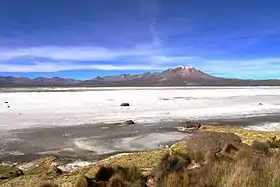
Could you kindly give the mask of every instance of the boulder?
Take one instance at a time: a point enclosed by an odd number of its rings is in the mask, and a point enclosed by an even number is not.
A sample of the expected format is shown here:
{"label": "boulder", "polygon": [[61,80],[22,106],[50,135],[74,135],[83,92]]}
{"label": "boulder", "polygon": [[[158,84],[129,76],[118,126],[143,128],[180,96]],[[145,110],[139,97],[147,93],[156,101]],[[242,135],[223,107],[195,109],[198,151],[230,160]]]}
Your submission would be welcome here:
{"label": "boulder", "polygon": [[201,128],[201,124],[197,122],[186,121],[182,123],[183,126],[188,129],[200,129]]}
{"label": "boulder", "polygon": [[182,122],[181,125],[181,126],[175,128],[179,131],[182,132],[192,132],[192,131],[200,129],[202,125],[201,124],[197,122],[185,121],[186,122]]}
{"label": "boulder", "polygon": [[132,120],[129,120],[125,121],[125,124],[134,124],[136,123]]}
{"label": "boulder", "polygon": [[228,133],[205,131],[198,131],[189,138],[186,140],[187,146],[188,149],[192,151],[199,151],[203,153],[204,152],[210,151],[215,153],[220,152],[224,150],[226,152],[231,152],[232,150],[236,150],[242,148],[244,148],[249,145],[243,144],[240,137],[233,133]]}
{"label": "boulder", "polygon": [[130,104],[128,103],[123,103],[119,106],[130,106]]}

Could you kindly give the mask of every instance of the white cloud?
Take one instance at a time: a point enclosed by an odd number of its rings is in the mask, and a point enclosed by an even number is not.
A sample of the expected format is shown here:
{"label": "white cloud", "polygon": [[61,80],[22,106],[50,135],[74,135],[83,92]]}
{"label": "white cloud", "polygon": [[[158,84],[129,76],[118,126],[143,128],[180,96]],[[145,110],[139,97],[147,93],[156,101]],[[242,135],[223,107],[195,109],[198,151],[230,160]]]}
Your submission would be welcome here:
{"label": "white cloud", "polygon": [[0,67],[1,71],[6,72],[52,72],[70,70],[81,70],[85,69],[90,70],[90,69],[105,70],[157,70],[162,69],[161,67],[145,65],[138,64],[132,65],[120,65],[118,66],[110,64],[90,64],[84,65],[68,63],[69,62],[59,62],[61,63],[55,62],[39,62],[32,65],[16,65],[4,64],[0,64]]}
{"label": "white cloud", "polygon": [[[280,74],[280,58],[267,58],[245,59],[236,60],[228,59],[218,60],[192,56],[185,56],[167,55],[169,51],[161,51],[149,46],[140,46],[129,49],[124,49],[114,50],[106,48],[96,47],[68,47],[46,46],[44,47],[21,48],[12,50],[0,50],[0,71],[5,72],[51,72],[67,70],[95,69],[106,70],[156,70],[165,69],[169,66],[185,65],[194,67],[211,74],[218,75],[241,76],[262,75],[266,76],[272,74]],[[19,59],[23,60],[29,58],[34,58],[30,62],[25,64],[15,64],[10,62],[15,62]],[[45,61],[39,62],[38,58],[45,58]],[[114,61],[119,63],[119,65],[112,64]],[[86,61],[83,63],[78,61]]]}
{"label": "white cloud", "polygon": [[173,63],[186,63],[192,61],[196,61],[200,58],[196,57],[188,56],[162,56],[159,55],[155,56],[151,56],[146,59],[146,61],[149,61],[156,64]]}
{"label": "white cloud", "polygon": [[[66,70],[89,69],[116,70],[134,70],[139,69],[144,70],[163,69],[165,63],[171,63],[184,62],[187,60],[192,59],[192,57],[178,56],[167,56],[161,55],[162,51],[157,50],[151,46],[139,46],[129,49],[124,49],[114,50],[106,48],[96,47],[67,47],[47,46],[42,47],[36,47],[22,48],[6,50],[0,49],[0,65],[1,71],[8,72],[49,72]],[[20,59],[29,61],[24,64],[11,63]],[[114,61],[119,63],[128,64],[126,65],[112,65]],[[43,62],[37,61],[41,58],[45,58]],[[87,62],[86,64],[79,61]]]}
{"label": "white cloud", "polygon": [[67,47],[47,46],[42,47],[36,47],[24,48],[5,50],[0,50],[0,59],[5,60],[9,60],[13,59],[30,57],[33,58],[48,58],[54,60],[62,60],[83,61],[103,61],[114,60],[120,57],[131,56],[153,55],[157,52],[149,48],[148,50],[138,48],[115,50],[105,48],[97,47]]}
{"label": "white cloud", "polygon": [[[211,74],[218,75],[240,76],[253,75],[266,75],[280,73],[280,58],[262,59],[236,60],[210,60],[199,58],[178,56],[180,57],[154,56],[150,56],[149,58],[132,63],[127,63],[127,65],[114,65],[109,63],[104,62],[103,64],[91,63],[82,63],[68,61],[54,62],[38,62],[31,64],[20,65],[16,64],[6,64],[0,63],[0,67],[1,71],[6,72],[51,72],[67,70],[80,70],[84,69],[113,70],[163,70],[169,68],[169,66],[185,65],[195,67],[201,70]],[[200,63],[196,63],[197,60]],[[147,63],[152,62],[154,63]]]}

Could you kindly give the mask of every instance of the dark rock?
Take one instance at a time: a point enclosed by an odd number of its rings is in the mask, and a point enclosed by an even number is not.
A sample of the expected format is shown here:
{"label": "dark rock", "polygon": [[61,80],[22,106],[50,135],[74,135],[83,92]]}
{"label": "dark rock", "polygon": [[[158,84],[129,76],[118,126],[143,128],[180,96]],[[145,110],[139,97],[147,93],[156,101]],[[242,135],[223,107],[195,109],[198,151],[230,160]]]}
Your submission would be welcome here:
{"label": "dark rock", "polygon": [[63,173],[62,170],[55,166],[54,165],[53,170],[56,174],[60,174],[59,175]]}
{"label": "dark rock", "polygon": [[188,121],[186,121],[182,123],[180,127],[176,127],[177,130],[181,132],[194,132],[192,131],[196,130],[200,129],[202,125],[200,123]]}
{"label": "dark rock", "polygon": [[0,180],[5,180],[10,178],[6,176],[1,176],[0,174]]}
{"label": "dark rock", "polygon": [[134,124],[136,123],[132,120],[129,120],[125,121],[125,124]]}
{"label": "dark rock", "polygon": [[3,103],[8,104],[7,100],[6,102]]}
{"label": "dark rock", "polygon": [[190,129],[200,129],[201,128],[201,124],[197,122],[185,121],[187,122],[184,122],[182,123],[185,128]]}
{"label": "dark rock", "polygon": [[10,108],[10,106],[7,106],[7,108]]}
{"label": "dark rock", "polygon": [[263,105],[263,103],[259,103],[259,105]]}
{"label": "dark rock", "polygon": [[109,181],[109,180],[115,173],[115,171],[113,167],[107,167],[101,166],[98,170],[96,174],[95,175],[95,179],[97,182],[102,181]]}
{"label": "dark rock", "polygon": [[130,106],[130,104],[128,103],[123,103],[119,106]]}

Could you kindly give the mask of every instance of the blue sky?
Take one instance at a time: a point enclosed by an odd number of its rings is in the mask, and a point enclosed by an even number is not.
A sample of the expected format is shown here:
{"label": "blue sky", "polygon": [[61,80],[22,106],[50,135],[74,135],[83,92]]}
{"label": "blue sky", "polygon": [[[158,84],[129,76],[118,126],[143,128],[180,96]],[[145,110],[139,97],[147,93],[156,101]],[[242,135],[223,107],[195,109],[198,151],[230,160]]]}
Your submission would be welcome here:
{"label": "blue sky", "polygon": [[150,71],[158,71],[181,65],[191,66],[213,75],[225,77],[252,78],[257,79],[280,78],[280,2],[276,0],[164,0],[24,0],[0,0],[0,75],[5,75],[35,77],[44,76],[49,77],[56,76],[80,79],[86,79],[94,77],[124,73],[138,73]]}

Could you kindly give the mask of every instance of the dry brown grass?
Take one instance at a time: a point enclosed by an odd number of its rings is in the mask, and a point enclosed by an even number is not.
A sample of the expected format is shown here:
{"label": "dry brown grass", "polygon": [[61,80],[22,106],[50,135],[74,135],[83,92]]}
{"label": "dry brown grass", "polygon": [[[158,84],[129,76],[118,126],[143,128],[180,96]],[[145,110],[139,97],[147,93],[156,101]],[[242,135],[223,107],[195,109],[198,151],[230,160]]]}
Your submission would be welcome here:
{"label": "dry brown grass", "polygon": [[176,173],[170,173],[169,175],[165,176],[161,184],[156,186],[157,187],[189,187],[188,177],[185,175],[180,175]]}
{"label": "dry brown grass", "polygon": [[270,149],[269,145],[266,143],[265,142],[253,141],[252,144],[252,148],[257,151],[259,151],[263,153],[268,154]]}
{"label": "dry brown grass", "polygon": [[[216,158],[220,156],[213,156],[207,164],[203,165],[199,168],[196,168],[196,171],[188,169],[185,169],[184,172],[171,172],[164,175],[161,185],[157,186],[171,187],[174,183],[174,187],[178,186],[199,187],[280,187],[280,152],[277,151],[269,155],[263,152],[255,154],[250,150],[240,150],[235,156],[233,161],[218,159]],[[213,152],[211,155],[215,155]]]}

